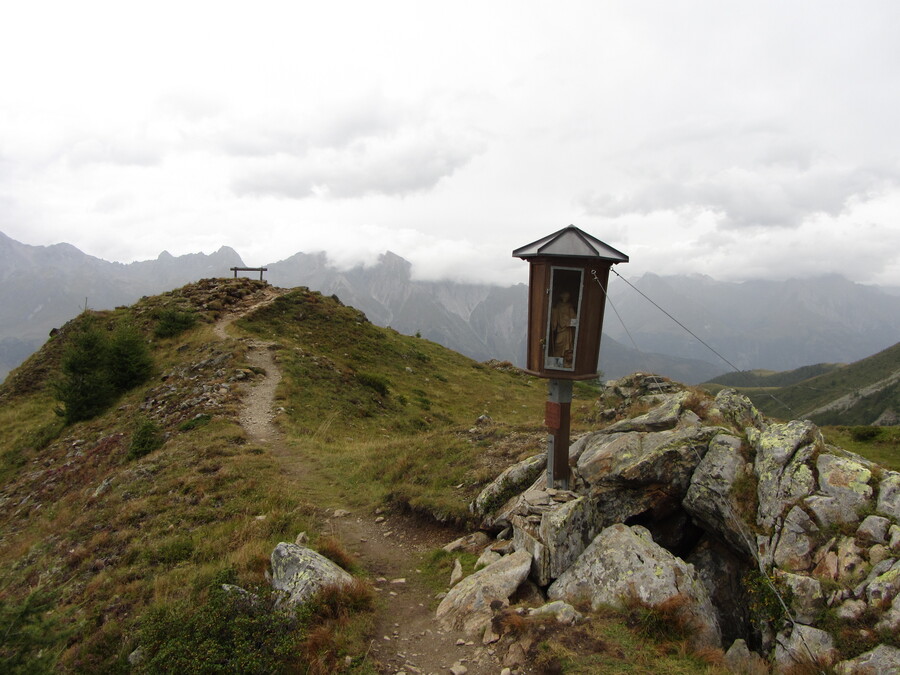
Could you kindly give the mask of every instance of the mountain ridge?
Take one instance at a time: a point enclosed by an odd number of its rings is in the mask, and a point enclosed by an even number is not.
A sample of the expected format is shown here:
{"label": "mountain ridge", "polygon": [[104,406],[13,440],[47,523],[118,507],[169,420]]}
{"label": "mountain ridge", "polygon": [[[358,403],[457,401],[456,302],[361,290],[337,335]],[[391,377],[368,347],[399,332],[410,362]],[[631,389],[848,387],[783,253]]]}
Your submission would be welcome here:
{"label": "mountain ridge", "polygon": [[[900,297],[832,275],[813,280],[723,282],[699,275],[665,276],[649,273],[631,282],[741,369],[758,368],[783,371],[817,362],[852,362],[890,346],[900,332]],[[507,286],[449,281],[421,281],[413,278],[411,262],[388,250],[372,265],[341,269],[331,264],[325,253],[297,253],[268,265],[267,281],[282,287],[304,286],[335,296],[364,312],[372,322],[409,334],[419,334],[477,360],[524,361],[528,290],[523,283]],[[176,256],[164,251],[155,259],[124,264],[110,262],[82,253],[72,245],[33,246],[22,244],[0,233],[0,266],[4,275],[0,290],[0,377],[43,343],[50,330],[63,324],[86,306],[101,309],[130,303],[145,295],[162,292],[202,278],[229,276],[231,266],[245,266],[237,251],[224,245],[212,254],[199,253]],[[614,378],[636,371],[653,371],[691,384],[709,380],[722,370],[722,361],[625,284],[613,279],[608,292],[616,312],[607,309],[600,367],[605,377]]]}

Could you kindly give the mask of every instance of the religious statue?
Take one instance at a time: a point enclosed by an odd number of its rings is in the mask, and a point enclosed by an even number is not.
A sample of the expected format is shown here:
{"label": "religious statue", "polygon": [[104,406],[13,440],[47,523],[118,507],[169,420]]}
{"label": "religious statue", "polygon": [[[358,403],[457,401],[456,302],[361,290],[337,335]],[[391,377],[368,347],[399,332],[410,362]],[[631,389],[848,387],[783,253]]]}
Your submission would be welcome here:
{"label": "religious statue", "polygon": [[569,291],[561,291],[557,302],[551,310],[550,326],[551,342],[549,355],[553,357],[562,357],[564,367],[568,368],[572,367],[572,363],[574,350],[575,332],[577,324],[577,313],[571,302]]}

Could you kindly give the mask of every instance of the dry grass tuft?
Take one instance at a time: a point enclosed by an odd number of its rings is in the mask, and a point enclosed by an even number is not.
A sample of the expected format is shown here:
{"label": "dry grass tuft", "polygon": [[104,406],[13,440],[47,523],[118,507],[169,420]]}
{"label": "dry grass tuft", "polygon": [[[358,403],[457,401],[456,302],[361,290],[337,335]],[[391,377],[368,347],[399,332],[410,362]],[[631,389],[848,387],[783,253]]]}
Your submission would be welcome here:
{"label": "dry grass tuft", "polygon": [[354,556],[347,551],[339,540],[333,537],[327,536],[323,536],[318,539],[316,546],[319,553],[333,562],[345,570],[352,573],[358,566],[357,562]]}
{"label": "dry grass tuft", "polygon": [[690,600],[682,594],[675,595],[659,604],[652,605],[638,597],[635,592],[623,599],[627,624],[645,638],[664,643],[683,641],[689,637],[692,627],[689,619],[684,610]]}

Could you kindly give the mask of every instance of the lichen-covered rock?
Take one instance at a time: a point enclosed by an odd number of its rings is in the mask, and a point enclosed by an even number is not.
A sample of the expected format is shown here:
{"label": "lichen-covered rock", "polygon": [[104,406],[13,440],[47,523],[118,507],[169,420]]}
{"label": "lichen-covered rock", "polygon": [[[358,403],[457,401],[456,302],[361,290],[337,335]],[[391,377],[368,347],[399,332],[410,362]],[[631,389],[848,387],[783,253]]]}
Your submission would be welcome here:
{"label": "lichen-covered rock", "polygon": [[350,584],[353,579],[348,573],[331,561],[313,550],[296,544],[282,542],[278,544],[271,554],[272,582],[273,589],[286,593],[288,601],[293,604],[302,604],[324,588],[330,586],[342,586]]}
{"label": "lichen-covered rock", "polygon": [[890,517],[896,521],[900,521],[900,473],[891,471],[885,473],[880,482],[878,497],[876,506],[876,510],[881,514]]}
{"label": "lichen-covered rock", "polygon": [[705,588],[692,567],[653,542],[647,530],[642,527],[617,524],[603,530],[572,566],[548,588],[548,597],[552,600],[576,601],[581,598],[589,598],[594,609],[604,604],[621,606],[623,598],[631,597],[653,606],[678,598],[684,601],[681,611],[683,619],[693,627],[692,640],[695,646],[719,646],[721,641],[720,630],[714,609]]}
{"label": "lichen-covered rock", "polygon": [[796,623],[790,628],[777,635],[774,653],[775,672],[783,673],[800,665],[816,664],[822,667],[832,666],[838,655],[834,647],[833,639],[829,633],[811,626]]}
{"label": "lichen-covered rock", "polygon": [[797,621],[804,624],[812,624],[825,607],[825,599],[820,582],[809,576],[777,571],[777,577],[782,580],[790,592],[791,603],[790,608],[793,618]]}
{"label": "lichen-covered rock", "polygon": [[477,531],[461,537],[445,545],[442,549],[449,553],[460,551],[466,551],[472,553],[476,553],[482,551],[485,547],[491,543],[491,538],[483,532]]}
{"label": "lichen-covered rock", "polygon": [[661,403],[646,413],[636,417],[618,421],[606,429],[606,433],[619,433],[631,431],[639,431],[644,432],[671,429],[677,425],[684,403],[688,396],[687,391],[664,396]]}
{"label": "lichen-covered rock", "polygon": [[897,596],[900,591],[900,561],[897,561],[886,571],[867,583],[865,591],[868,604],[872,607],[886,607]]}
{"label": "lichen-covered rock", "polygon": [[877,544],[884,544],[887,540],[888,529],[890,526],[890,520],[882,516],[868,515],[862,522],[857,530],[857,538]]}
{"label": "lichen-covered rock", "polygon": [[710,439],[723,430],[717,428],[692,426],[668,431],[648,433],[631,432],[600,437],[590,443],[578,460],[577,471],[585,483],[587,492],[597,501],[602,525],[623,522],[634,516],[648,512],[657,520],[679,508],[690,483],[692,474],[707,451]]}
{"label": "lichen-covered rock", "polygon": [[772,555],[772,561],[780,568],[790,571],[808,571],[812,564],[812,554],[815,549],[819,534],[819,529],[802,508],[795,506],[788,512],[777,538]]}
{"label": "lichen-covered rock", "polygon": [[888,545],[892,551],[900,553],[900,526],[896,525],[891,525],[888,531],[888,537],[889,541]]}
{"label": "lichen-covered rock", "polygon": [[818,429],[812,422],[795,420],[784,424],[772,424],[755,436],[756,455],[754,463],[754,471],[758,480],[758,505],[757,524],[766,529],[773,528],[786,509],[811,493],[815,486],[815,478],[808,463],[814,453],[824,448],[824,442]]}
{"label": "lichen-covered rock", "polygon": [[836,664],[834,670],[837,675],[900,675],[900,649],[886,645],[880,645],[874,649],[849,660]]}
{"label": "lichen-covered rock", "polygon": [[762,415],[748,398],[732,389],[723,389],[716,396],[710,415],[719,415],[739,429],[750,427],[760,430],[764,429],[766,425]]}
{"label": "lichen-covered rock", "polygon": [[882,616],[878,623],[876,624],[875,629],[878,633],[885,634],[890,634],[897,635],[900,630],[900,595],[896,595],[890,607]]}
{"label": "lichen-covered rock", "polygon": [[866,572],[866,562],[863,556],[863,552],[856,543],[855,539],[851,537],[844,537],[839,540],[837,548],[837,579],[843,583],[849,585],[857,582],[865,576]]}
{"label": "lichen-covered rock", "polygon": [[554,501],[538,515],[533,513],[511,516],[515,550],[527,550],[533,557],[531,576],[537,584],[545,586],[567,569],[590,543],[599,531],[599,516],[594,501],[586,497],[578,497],[561,503]]}
{"label": "lichen-covered rock", "polygon": [[462,630],[471,635],[482,635],[486,627],[490,624],[493,614],[491,604],[496,601],[504,605],[508,604],[509,598],[526,578],[531,567],[531,556],[525,551],[517,551],[482,569],[465,578],[450,590],[437,608],[436,617],[442,627],[447,630],[457,629]]}
{"label": "lichen-covered rock", "polygon": [[869,483],[872,476],[871,471],[864,465],[845,457],[841,457],[828,453],[823,453],[817,458],[816,465],[819,478],[818,482],[820,492],[836,501],[841,512],[845,513],[849,519],[856,520],[859,511],[870,505],[873,491]]}
{"label": "lichen-covered rock", "polygon": [[736,639],[724,655],[725,664],[730,672],[745,675],[768,675],[769,671],[768,665],[764,659],[754,652],[750,651],[744,639]]}
{"label": "lichen-covered rock", "polygon": [[488,546],[481,554],[476,562],[474,567],[477,570],[490,565],[497,561],[502,557],[500,553],[494,551],[492,547]]}
{"label": "lichen-covered rock", "polygon": [[542,473],[546,466],[546,453],[540,453],[514,464],[506,469],[482,490],[470,506],[470,511],[478,517],[483,517],[501,506],[513,496],[527,487]]}
{"label": "lichen-covered rock", "polygon": [[528,612],[530,616],[553,616],[558,623],[565,625],[572,625],[583,620],[583,615],[579,612],[571,605],[563,601],[558,600],[543,605],[537,608],[531,609]]}
{"label": "lichen-covered rock", "polygon": [[747,474],[747,465],[741,453],[741,440],[733,435],[723,433],[714,437],[709,443],[708,450],[693,472],[688,490],[682,503],[686,511],[707,529],[725,539],[737,549],[749,554],[752,546],[745,533],[746,528],[741,521],[740,506],[733,494],[734,484],[741,477]]}

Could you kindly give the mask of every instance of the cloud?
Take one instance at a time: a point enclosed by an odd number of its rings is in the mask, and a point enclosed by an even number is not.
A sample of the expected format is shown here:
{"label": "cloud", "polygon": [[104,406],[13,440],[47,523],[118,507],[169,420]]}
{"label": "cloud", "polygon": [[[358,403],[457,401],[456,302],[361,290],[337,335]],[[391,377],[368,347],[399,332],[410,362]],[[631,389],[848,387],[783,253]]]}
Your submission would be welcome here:
{"label": "cloud", "polygon": [[853,201],[866,200],[899,182],[900,176],[896,170],[885,166],[861,166],[846,168],[833,163],[814,165],[805,170],[801,163],[790,162],[786,156],[774,164],[724,168],[720,171],[697,176],[686,175],[678,180],[668,176],[648,180],[631,191],[618,194],[598,193],[586,195],[580,205],[591,215],[615,218],[631,214],[647,214],[659,211],[690,212],[711,211],[720,214],[722,226],[735,228],[756,227],[769,228],[773,227],[796,228],[807,218],[817,214],[841,215]]}
{"label": "cloud", "polygon": [[343,199],[375,195],[405,196],[429,190],[463,166],[479,151],[477,146],[458,139],[451,139],[436,131],[409,129],[391,136],[360,139],[346,147],[313,148],[300,157],[285,154],[264,159],[233,182],[232,190],[240,196],[274,196],[293,199],[316,197]]}
{"label": "cloud", "polygon": [[105,138],[96,137],[77,141],[65,151],[65,156],[71,166],[78,167],[90,164],[109,164],[123,166],[134,166],[145,167],[158,165],[162,161],[163,151],[159,144],[146,137],[119,137]]}

